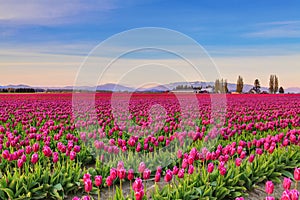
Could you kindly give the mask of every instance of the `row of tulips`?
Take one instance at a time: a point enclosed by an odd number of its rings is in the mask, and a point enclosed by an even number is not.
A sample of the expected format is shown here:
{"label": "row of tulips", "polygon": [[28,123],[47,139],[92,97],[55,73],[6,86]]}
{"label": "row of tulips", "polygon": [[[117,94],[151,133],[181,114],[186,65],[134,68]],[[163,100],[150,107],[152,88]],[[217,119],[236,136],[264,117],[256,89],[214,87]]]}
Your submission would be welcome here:
{"label": "row of tulips", "polygon": [[[10,95],[1,96],[0,117],[0,168],[3,175],[3,187],[10,171],[18,171],[18,175],[26,177],[31,175],[38,167],[49,171],[48,176],[52,177],[55,172],[62,173],[62,166],[66,166],[70,173],[80,169],[79,177],[88,170],[83,166],[90,162],[94,162],[96,173],[104,177],[105,182],[104,186],[113,186],[118,179],[131,181],[139,177],[145,181],[154,176],[158,182],[163,175],[165,182],[176,182],[174,176],[185,180],[186,185],[191,185],[191,181],[186,181],[186,177],[191,177],[200,172],[200,167],[209,168],[212,173],[220,173],[222,177],[227,175],[233,162],[236,167],[243,166],[244,159],[255,160],[254,153],[261,155],[268,154],[279,151],[278,148],[292,148],[299,144],[299,105],[299,95],[290,95],[279,97],[273,96],[272,103],[268,103],[271,97],[265,96],[258,99],[253,96],[228,96],[227,110],[225,124],[218,124],[211,114],[210,101],[210,96],[198,96],[200,111],[180,114],[180,105],[174,95],[167,94],[153,95],[143,94],[133,95],[129,108],[130,116],[120,115],[121,123],[117,123],[110,107],[111,94],[101,94],[96,96],[96,117],[87,112],[92,108],[86,107],[82,109],[74,116],[72,112],[71,96],[67,94],[53,95],[44,94],[24,96]],[[142,158],[147,165],[160,156],[164,156],[158,163],[170,156],[169,152],[159,150],[177,141],[181,142],[184,138],[190,138],[193,143],[189,143],[191,150],[184,149],[181,156],[164,165],[164,171],[154,173],[155,166],[150,166],[142,172],[135,166],[127,170],[123,166],[122,176],[118,176],[118,168],[114,170],[113,165],[106,161],[107,156],[111,157],[112,152],[119,154],[124,152],[129,154],[133,152],[147,155]],[[61,186],[57,185],[57,180],[46,183],[56,191],[51,193],[43,192],[43,194],[60,196],[61,198],[70,193],[85,187],[85,181],[80,182],[78,177],[73,180],[68,177]],[[166,116],[161,115],[159,111],[150,116],[149,108],[156,104],[161,104],[166,110]],[[0,194],[4,199],[14,193],[18,194],[15,184],[10,184],[12,189],[0,190]],[[19,195],[37,195],[41,191],[49,191],[46,187],[33,192],[22,189]],[[129,158],[123,160],[126,167],[130,166]],[[187,108],[193,111],[193,107],[188,105],[189,100],[187,97],[186,104]],[[121,107],[117,107],[121,113],[128,113]],[[147,156],[149,152],[154,152],[153,157]],[[205,150],[205,143],[212,144]],[[138,188],[135,192],[143,196]],[[124,101],[121,94],[118,101]],[[139,137],[148,132],[149,136]],[[148,125],[153,125],[154,128],[148,129]],[[92,158],[92,154],[101,155],[96,157]],[[247,106],[241,106],[245,101]],[[213,169],[218,165],[218,171]],[[219,138],[219,140],[212,140],[212,138]],[[289,163],[294,167],[296,163]],[[128,173],[124,178],[124,172]],[[173,187],[167,187],[170,191]]]}

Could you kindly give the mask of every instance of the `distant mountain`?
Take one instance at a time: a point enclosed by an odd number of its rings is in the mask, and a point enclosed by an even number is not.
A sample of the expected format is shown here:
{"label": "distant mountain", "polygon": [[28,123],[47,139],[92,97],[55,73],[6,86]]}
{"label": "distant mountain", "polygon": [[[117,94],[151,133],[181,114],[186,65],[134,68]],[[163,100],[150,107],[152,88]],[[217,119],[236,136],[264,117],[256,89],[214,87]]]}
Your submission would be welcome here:
{"label": "distant mountain", "polygon": [[98,85],[97,88],[97,90],[104,91],[111,91],[115,92],[120,91],[125,91],[132,92],[136,90],[133,88],[121,85],[112,83],[108,83],[103,85]]}
{"label": "distant mountain", "polygon": [[[167,84],[154,86],[153,87],[145,88],[136,88],[120,85],[121,84],[109,83],[105,84],[96,86],[75,86],[53,87],[34,87],[27,85],[22,84],[16,85],[14,85],[0,86],[0,89],[9,88],[26,88],[43,89],[48,90],[46,89],[55,90],[72,90],[91,91],[95,91],[96,88],[98,91],[102,91],[125,92],[123,91],[132,92],[136,91],[139,92],[160,92],[174,90],[177,86],[181,85],[186,86],[184,85],[196,87],[202,86],[202,88],[204,88],[208,86],[214,86],[214,82],[193,81],[195,82],[175,82]],[[300,93],[300,87],[292,87],[288,88],[284,88],[286,94],[287,93]],[[234,83],[228,83],[228,89],[231,93],[232,92],[236,91],[236,84]],[[245,84],[244,83],[243,92],[246,92],[250,91],[253,87],[254,86],[249,84]],[[265,91],[269,92],[267,87],[261,87],[261,91]]]}
{"label": "distant mountain", "polygon": [[11,85],[3,86],[3,88],[32,88],[32,87],[27,85],[21,84],[17,85]]}
{"label": "distant mountain", "polygon": [[291,88],[284,89],[285,93],[300,93],[300,87],[289,87]]}

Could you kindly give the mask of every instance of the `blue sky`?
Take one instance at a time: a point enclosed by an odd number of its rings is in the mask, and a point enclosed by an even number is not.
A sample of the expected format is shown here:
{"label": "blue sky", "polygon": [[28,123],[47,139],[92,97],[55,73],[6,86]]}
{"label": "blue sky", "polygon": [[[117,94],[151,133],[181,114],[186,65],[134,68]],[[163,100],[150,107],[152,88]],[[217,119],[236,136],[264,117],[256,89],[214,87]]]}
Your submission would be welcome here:
{"label": "blue sky", "polygon": [[[16,0],[8,1],[0,0],[0,67],[2,72],[0,76],[0,85],[23,83],[33,85],[46,86],[73,85],[77,71],[84,58],[95,46],[113,35],[133,28],[146,27],[161,27],[178,31],[194,39],[205,48],[215,62],[219,69],[222,77],[226,78],[231,82],[235,82],[238,75],[242,75],[247,83],[253,83],[255,78],[260,78],[263,85],[267,85],[269,75],[274,73],[278,75],[284,87],[300,86],[300,79],[296,76],[300,74],[300,1],[281,1],[277,0],[263,1],[256,0],[252,1],[240,1],[236,0],[222,1],[209,0],[205,1],[162,1],[158,0],[148,1],[123,1],[119,0],[105,1],[86,1],[82,0],[68,1],[49,0],[41,1],[30,0],[23,4]],[[119,81],[108,77],[106,82],[116,82]]]}

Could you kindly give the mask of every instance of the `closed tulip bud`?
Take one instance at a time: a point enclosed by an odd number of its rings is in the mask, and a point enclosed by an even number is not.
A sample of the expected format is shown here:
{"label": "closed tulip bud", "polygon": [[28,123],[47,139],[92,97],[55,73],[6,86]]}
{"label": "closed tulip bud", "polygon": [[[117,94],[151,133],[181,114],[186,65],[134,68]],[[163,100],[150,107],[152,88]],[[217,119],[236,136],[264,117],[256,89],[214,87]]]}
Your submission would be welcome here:
{"label": "closed tulip bud", "polygon": [[109,176],[106,178],[106,183],[109,188],[113,183],[113,179]]}
{"label": "closed tulip bud", "polygon": [[138,171],[139,173],[143,173],[146,168],[146,166],[144,162],[142,162],[139,164]]}
{"label": "closed tulip bud", "polygon": [[23,165],[24,161],[22,159],[18,159],[17,164],[18,168],[21,168]]}
{"label": "closed tulip bud", "polygon": [[135,192],[143,190],[144,188],[142,180],[139,178],[137,178],[134,182],[132,186],[132,187]]}
{"label": "closed tulip bud", "polygon": [[219,170],[221,175],[224,176],[226,173],[227,169],[225,167],[221,167]]}
{"label": "closed tulip bud", "polygon": [[188,167],[188,160],[184,158],[182,162],[182,168],[184,168],[184,169]]}
{"label": "closed tulip bud", "polygon": [[291,193],[287,190],[285,190],[282,194],[281,198],[279,199],[282,200],[291,200],[289,193]]}
{"label": "closed tulip bud", "polygon": [[291,180],[290,178],[284,178],[283,183],[283,187],[285,190],[289,190],[291,186],[292,181]]}
{"label": "closed tulip bud", "polygon": [[117,170],[118,178],[121,180],[126,178],[126,170],[124,168],[120,168],[122,169]]}
{"label": "closed tulip bud", "polygon": [[33,144],[32,148],[34,152],[38,152],[39,150],[39,145],[40,144],[37,143]]}
{"label": "closed tulip bud", "polygon": [[150,178],[151,172],[149,169],[145,169],[143,173],[143,179],[146,180]]}
{"label": "closed tulip bud", "polygon": [[266,200],[274,200],[276,199],[272,196],[268,196],[267,195]]}
{"label": "closed tulip bud", "polygon": [[252,153],[249,157],[248,161],[251,163],[254,161],[255,155],[253,154]]}
{"label": "closed tulip bud", "polygon": [[214,164],[213,163],[209,163],[208,166],[207,171],[209,172],[207,173],[212,173],[214,170]]}
{"label": "closed tulip bud", "polygon": [[166,174],[164,178],[164,179],[166,182],[170,182],[172,179],[173,175],[171,170],[167,170]]}
{"label": "closed tulip bud", "polygon": [[272,181],[267,181],[266,184],[266,188],[265,189],[267,194],[269,194],[269,195],[273,193],[274,187],[274,185]]}
{"label": "closed tulip bud", "polygon": [[54,152],[52,156],[54,156],[52,158],[54,163],[58,162],[59,158],[59,156],[58,152]]}
{"label": "closed tulip bud", "polygon": [[157,167],[157,172],[162,173],[162,167],[160,166]]}
{"label": "closed tulip bud", "polygon": [[173,175],[177,175],[179,170],[179,168],[175,165],[173,168],[173,172],[172,170],[173,174]]}
{"label": "closed tulip bud", "polygon": [[191,165],[194,163],[194,157],[190,156],[188,158],[188,164]]}
{"label": "closed tulip bud", "polygon": [[189,165],[188,173],[191,174],[193,174],[194,170],[194,166],[193,165]]}
{"label": "closed tulip bud", "polygon": [[80,146],[79,145],[75,145],[74,148],[74,152],[79,153],[80,151]]}
{"label": "closed tulip bud", "polygon": [[159,182],[161,178],[161,175],[158,171],[155,175],[155,182]]}
{"label": "closed tulip bud", "polygon": [[294,189],[290,191],[290,196],[291,200],[298,200],[299,198],[299,191],[295,189]]}
{"label": "closed tulip bud", "polygon": [[128,180],[133,180],[134,178],[134,170],[133,169],[129,169],[128,172],[128,177],[127,175]]}
{"label": "closed tulip bud", "polygon": [[300,168],[295,168],[294,173],[294,178],[296,181],[300,181]]}
{"label": "closed tulip bud", "polygon": [[138,191],[136,191],[135,194],[135,199],[138,200],[142,200],[144,195],[144,191],[142,190]]}
{"label": "closed tulip bud", "polygon": [[70,154],[70,160],[74,160],[76,157],[76,152],[75,151],[71,151]]}
{"label": "closed tulip bud", "polygon": [[85,192],[89,193],[92,189],[92,181],[89,179],[88,179],[84,181],[84,186]]}
{"label": "closed tulip bud", "polygon": [[100,187],[100,186],[102,183],[102,176],[101,175],[97,175],[96,177],[95,175],[95,185],[96,187]]}
{"label": "closed tulip bud", "polygon": [[36,153],[34,153],[31,158],[31,163],[35,164],[36,163],[38,162],[38,154]]}
{"label": "closed tulip bud", "polygon": [[179,159],[183,158],[182,157],[182,150],[179,149],[177,153],[178,160]]}
{"label": "closed tulip bud", "polygon": [[180,169],[178,173],[178,178],[184,178],[184,169]]}
{"label": "closed tulip bud", "polygon": [[241,165],[242,161],[242,159],[238,158],[236,158],[235,162],[236,166],[240,167],[239,166]]}
{"label": "closed tulip bud", "polygon": [[91,178],[90,174],[86,173],[88,174],[84,174],[83,179],[83,181],[85,181]]}

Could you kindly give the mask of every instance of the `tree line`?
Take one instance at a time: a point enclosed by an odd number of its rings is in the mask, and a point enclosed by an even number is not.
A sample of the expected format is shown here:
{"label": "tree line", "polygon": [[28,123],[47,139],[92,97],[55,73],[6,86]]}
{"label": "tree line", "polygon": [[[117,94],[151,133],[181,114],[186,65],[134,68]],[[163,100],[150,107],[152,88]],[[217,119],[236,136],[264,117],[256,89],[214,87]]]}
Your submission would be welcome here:
{"label": "tree line", "polygon": [[[279,85],[279,81],[277,76],[275,75],[270,75],[269,84],[269,93],[274,94],[278,93],[276,92],[283,93],[284,93],[284,90],[282,86],[280,88]],[[243,92],[243,85],[244,87],[243,78],[240,76],[238,76],[236,87],[236,92],[241,93]],[[261,82],[257,79],[256,78],[254,82],[254,86],[251,90],[255,91],[257,93],[261,93],[260,88],[261,88],[260,83]],[[218,82],[218,81],[219,80],[215,81]]]}
{"label": "tree line", "polygon": [[26,88],[2,88],[1,90],[0,88],[0,92],[5,93],[32,93],[39,92],[43,92],[46,90],[42,89]]}

